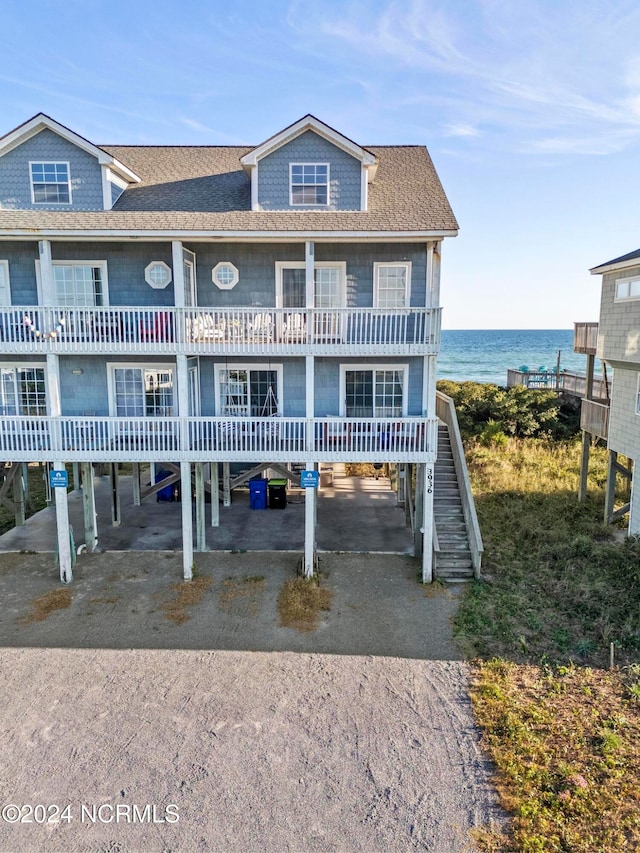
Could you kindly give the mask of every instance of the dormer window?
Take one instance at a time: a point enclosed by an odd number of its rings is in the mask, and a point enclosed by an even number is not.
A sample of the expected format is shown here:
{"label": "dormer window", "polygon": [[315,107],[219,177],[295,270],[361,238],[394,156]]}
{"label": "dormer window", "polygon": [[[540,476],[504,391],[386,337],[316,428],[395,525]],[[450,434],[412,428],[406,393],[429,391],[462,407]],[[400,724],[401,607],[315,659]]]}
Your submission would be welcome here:
{"label": "dormer window", "polygon": [[328,202],[329,163],[306,163],[302,164],[290,163],[290,204],[304,206],[326,206]]}
{"label": "dormer window", "polygon": [[71,204],[71,191],[69,175],[69,162],[30,162],[30,168],[32,203],[37,204]]}

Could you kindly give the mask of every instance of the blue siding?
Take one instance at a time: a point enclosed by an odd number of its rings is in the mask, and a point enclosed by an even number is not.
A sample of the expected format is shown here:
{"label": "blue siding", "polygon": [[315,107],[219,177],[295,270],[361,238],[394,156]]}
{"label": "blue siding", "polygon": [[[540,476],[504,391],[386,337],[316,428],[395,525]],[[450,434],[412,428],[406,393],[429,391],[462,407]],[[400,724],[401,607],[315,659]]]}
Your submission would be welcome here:
{"label": "blue siding", "polygon": [[[304,261],[304,244],[246,244],[218,243],[213,244],[193,244],[189,246],[196,254],[198,304],[205,306],[234,307],[274,307],[276,300],[275,261]],[[163,290],[152,289],[144,280],[144,268],[153,260],[163,261],[172,266],[171,245],[167,242],[158,243],[132,242],[52,242],[53,260],[107,260],[110,304],[128,306],[174,305],[173,281]],[[316,261],[346,261],[346,307],[370,307],[373,303],[373,261],[384,262],[410,261],[412,265],[411,306],[425,305],[426,251],[420,244],[317,244],[315,250]],[[0,243],[0,258],[9,260],[13,304],[37,304],[37,294],[34,263],[38,256],[37,242],[7,241]],[[231,261],[239,270],[239,282],[231,291],[221,291],[211,281],[212,268],[220,261]]]}
{"label": "blue siding", "polygon": [[400,359],[383,357],[378,359],[374,358],[341,359],[317,358],[315,362],[315,417],[336,416],[341,412],[340,389],[340,372],[341,365],[370,365],[373,369],[379,364],[408,364],[408,388],[404,390],[407,395],[408,416],[421,416],[423,412],[422,395],[423,358],[406,358]]}
{"label": "blue siding", "polygon": [[265,210],[304,210],[304,206],[291,207],[289,203],[289,163],[329,163],[329,203],[325,209],[336,210],[361,210],[361,162],[313,131],[309,130],[260,160],[258,166],[258,199],[261,208]]}
{"label": "blue siding", "polygon": [[38,301],[35,271],[35,262],[38,257],[38,247],[36,242],[10,241],[3,241],[0,245],[0,258],[8,260],[12,305],[36,305]]}
{"label": "blue siding", "polygon": [[[15,209],[103,210],[102,181],[101,167],[95,157],[48,129],[44,129],[4,155],[0,159],[0,208]],[[72,204],[33,204],[31,200],[30,170],[29,161],[60,161],[69,162],[72,193]]]}
{"label": "blue siding", "polygon": [[171,244],[167,243],[157,243],[67,242],[63,243],[53,242],[52,247],[52,260],[106,260],[109,291],[109,303],[115,306],[170,306],[174,304],[173,281],[164,289],[154,289],[145,282],[145,267],[152,261],[163,261],[172,266]]}
{"label": "blue siding", "polygon": [[[215,244],[196,244],[185,246],[196,252],[196,262],[198,305],[226,307],[275,306],[275,261],[304,261],[304,244],[239,244],[217,243]],[[231,291],[223,291],[211,282],[212,269],[217,263],[226,261],[233,263],[239,271],[239,282]]]}

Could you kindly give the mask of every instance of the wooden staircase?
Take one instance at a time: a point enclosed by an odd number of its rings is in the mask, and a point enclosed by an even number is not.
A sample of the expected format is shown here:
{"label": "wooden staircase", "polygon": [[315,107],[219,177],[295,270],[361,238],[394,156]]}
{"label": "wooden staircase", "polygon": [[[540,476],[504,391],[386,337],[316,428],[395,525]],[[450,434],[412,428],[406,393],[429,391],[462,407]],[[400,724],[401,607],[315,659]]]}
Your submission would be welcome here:
{"label": "wooden staircase", "polygon": [[448,429],[444,423],[438,426],[438,452],[435,467],[434,500],[434,517],[439,549],[436,553],[435,566],[435,574],[437,578],[450,582],[465,582],[472,579],[474,575],[472,559],[460,492],[453,459]]}

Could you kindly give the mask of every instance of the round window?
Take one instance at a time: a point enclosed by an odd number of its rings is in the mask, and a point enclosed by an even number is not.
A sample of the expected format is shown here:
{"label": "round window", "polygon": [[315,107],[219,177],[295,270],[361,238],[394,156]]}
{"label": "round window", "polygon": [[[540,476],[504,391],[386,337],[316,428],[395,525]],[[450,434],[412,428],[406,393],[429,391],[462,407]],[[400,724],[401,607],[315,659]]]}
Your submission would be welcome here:
{"label": "round window", "polygon": [[231,262],[220,262],[212,269],[212,281],[220,290],[230,290],[238,283],[239,277],[237,268]]}
{"label": "round window", "polygon": [[172,278],[171,268],[164,262],[159,261],[149,263],[145,269],[145,280],[153,289],[162,289],[168,286]]}

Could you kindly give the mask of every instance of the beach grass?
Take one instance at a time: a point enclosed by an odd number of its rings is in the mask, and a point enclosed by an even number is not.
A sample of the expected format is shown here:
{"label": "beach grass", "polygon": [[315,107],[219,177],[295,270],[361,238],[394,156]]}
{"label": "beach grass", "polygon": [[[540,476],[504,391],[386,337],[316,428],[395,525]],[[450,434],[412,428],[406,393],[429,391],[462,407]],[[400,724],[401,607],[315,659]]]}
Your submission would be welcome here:
{"label": "beach grass", "polygon": [[[468,655],[476,660],[472,693],[474,712],[482,731],[482,745],[494,764],[501,803],[512,818],[500,829],[491,828],[477,833],[476,844],[483,851],[574,851],[580,853],[628,851],[640,848],[640,540],[626,538],[623,531],[603,524],[603,490],[606,477],[606,450],[597,446],[592,452],[588,499],[580,505],[577,500],[581,443],[512,438],[495,446],[471,440],[467,445],[467,457],[484,544],[483,579],[468,586],[455,621],[456,636]],[[617,502],[627,499],[627,485],[621,482]],[[613,649],[614,667],[609,669]]]}

